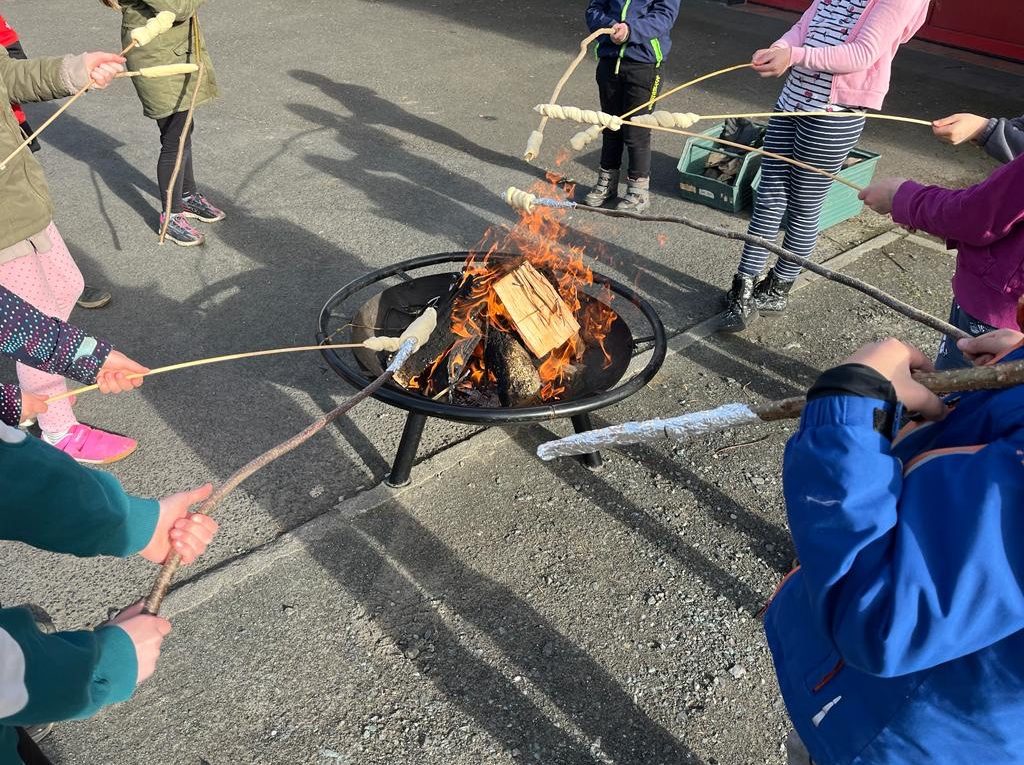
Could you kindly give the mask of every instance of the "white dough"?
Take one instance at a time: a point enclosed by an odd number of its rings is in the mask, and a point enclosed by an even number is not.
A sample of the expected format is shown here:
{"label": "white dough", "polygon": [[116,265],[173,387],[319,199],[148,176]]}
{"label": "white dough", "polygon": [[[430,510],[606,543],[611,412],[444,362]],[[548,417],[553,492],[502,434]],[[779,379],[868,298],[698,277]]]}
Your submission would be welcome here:
{"label": "white dough", "polygon": [[505,193],[504,198],[506,203],[513,208],[520,211],[528,213],[533,212],[533,205],[536,200],[536,195],[524,191],[515,187],[509,187]]}

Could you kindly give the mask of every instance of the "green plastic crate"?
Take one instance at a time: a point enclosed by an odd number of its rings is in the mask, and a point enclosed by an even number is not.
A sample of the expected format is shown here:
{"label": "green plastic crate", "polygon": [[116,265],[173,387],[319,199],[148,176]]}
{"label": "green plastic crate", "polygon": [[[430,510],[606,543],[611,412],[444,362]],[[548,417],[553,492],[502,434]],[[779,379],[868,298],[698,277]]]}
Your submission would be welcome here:
{"label": "green plastic crate", "polygon": [[[857,191],[841,183],[833,182],[825,201],[819,225],[819,231],[823,231],[859,215],[865,205],[859,200]],[[880,155],[866,150],[854,149],[849,156],[862,160],[856,164],[842,170],[838,175],[862,187],[869,185],[875,173]],[[754,200],[761,180],[760,167],[753,180]]]}
{"label": "green plastic crate", "polygon": [[[686,144],[678,165],[680,174],[679,187],[682,198],[729,212],[738,212],[750,206],[753,199],[753,180],[760,167],[761,155],[751,152],[744,153],[740,169],[732,185],[702,176],[708,155],[715,152],[737,157],[741,153],[727,146],[723,146],[702,138],[690,138]],[[720,136],[725,124],[718,124],[702,133],[714,137]],[[756,124],[762,131],[767,127],[762,124]]]}

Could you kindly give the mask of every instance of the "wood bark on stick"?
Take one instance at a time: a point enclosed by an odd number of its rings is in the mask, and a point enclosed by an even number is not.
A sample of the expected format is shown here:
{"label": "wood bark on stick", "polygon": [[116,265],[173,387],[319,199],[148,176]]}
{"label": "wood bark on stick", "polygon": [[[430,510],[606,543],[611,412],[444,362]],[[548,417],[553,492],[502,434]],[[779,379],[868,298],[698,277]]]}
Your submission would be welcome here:
{"label": "wood bark on stick", "polygon": [[580,325],[569,308],[549,280],[527,261],[495,284],[495,291],[515,326],[525,345],[535,357],[540,358],[563,345],[580,332]]}

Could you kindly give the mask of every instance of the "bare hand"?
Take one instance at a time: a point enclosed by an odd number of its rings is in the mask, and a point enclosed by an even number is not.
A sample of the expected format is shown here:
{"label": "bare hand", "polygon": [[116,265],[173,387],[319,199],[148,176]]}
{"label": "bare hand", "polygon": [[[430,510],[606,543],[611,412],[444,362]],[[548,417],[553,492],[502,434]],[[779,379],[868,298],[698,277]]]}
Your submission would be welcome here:
{"label": "bare hand", "polygon": [[969,361],[976,366],[986,366],[1015,348],[1020,346],[1024,340],[1024,333],[1015,330],[1005,329],[999,329],[977,337],[957,340],[957,347]]}
{"label": "bare hand", "polygon": [[779,47],[777,48],[763,49],[756,51],[752,59],[753,69],[765,78],[782,76],[790,67],[792,62],[792,50],[788,47]]}
{"label": "bare hand", "polygon": [[612,32],[610,36],[613,43],[620,44],[626,42],[630,35],[630,28],[626,23],[620,22],[613,25]]}
{"label": "bare hand", "polygon": [[29,420],[36,418],[39,414],[47,412],[48,406],[45,398],[22,390],[20,394],[21,396],[21,422],[24,423]]}
{"label": "bare hand", "polygon": [[888,178],[873,182],[858,194],[858,198],[864,201],[866,205],[879,214],[887,215],[892,212],[894,198],[900,187],[905,183],[907,179],[897,178]]}
{"label": "bare hand", "polygon": [[933,133],[941,141],[954,145],[958,145],[979,138],[988,125],[990,119],[969,113],[959,113],[933,122]]}
{"label": "bare hand", "polygon": [[143,382],[143,377],[129,377],[133,375],[146,375],[150,370],[127,357],[123,354],[115,350],[108,355],[97,376],[97,383],[101,392],[107,394],[127,392],[141,386]]}
{"label": "bare hand", "polygon": [[897,397],[909,411],[918,413],[928,420],[942,420],[948,411],[945,405],[936,395],[912,378],[912,373],[918,371],[935,371],[932,363],[918,348],[891,338],[886,340],[865,346],[847,359],[844,363],[862,364],[873,369],[892,382]]}
{"label": "bare hand", "polygon": [[163,564],[173,551],[181,556],[183,564],[189,565],[205,552],[219,527],[213,519],[205,515],[189,512],[193,506],[207,499],[212,493],[212,486],[208,484],[197,489],[172,495],[160,501],[160,514],[156,529],[150,542],[139,554],[146,559],[157,564]]}
{"label": "bare hand", "polygon": [[171,632],[171,624],[166,618],[142,614],[143,605],[141,601],[124,610],[106,624],[118,627],[125,631],[134,644],[137,661],[137,684],[142,683],[154,673],[160,654],[163,639]]}
{"label": "bare hand", "polygon": [[102,52],[84,54],[85,68],[91,79],[94,89],[105,89],[114,79],[115,75],[125,70],[125,58],[117,54]]}

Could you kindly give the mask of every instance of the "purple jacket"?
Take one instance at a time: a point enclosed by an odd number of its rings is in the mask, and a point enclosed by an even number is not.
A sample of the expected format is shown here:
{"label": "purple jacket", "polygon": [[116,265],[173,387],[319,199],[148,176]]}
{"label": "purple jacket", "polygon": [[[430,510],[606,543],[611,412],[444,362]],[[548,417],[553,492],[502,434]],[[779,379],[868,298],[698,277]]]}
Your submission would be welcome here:
{"label": "purple jacket", "polygon": [[958,304],[971,316],[995,327],[1017,329],[1016,310],[1018,299],[1024,291],[1024,155],[993,172],[987,180],[968,189],[952,190],[939,187],[925,187],[912,181],[903,184],[895,195],[892,216],[895,222],[945,238],[949,249],[958,249],[957,266],[952,282],[954,296]]}
{"label": "purple jacket", "polygon": [[[0,353],[34,368],[89,384],[95,383],[97,374],[111,351],[111,345],[88,336],[81,330],[56,318],[47,317],[27,302],[5,288],[0,287]],[[21,419],[21,399],[19,387],[0,384],[0,421],[16,427]]]}

